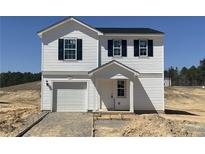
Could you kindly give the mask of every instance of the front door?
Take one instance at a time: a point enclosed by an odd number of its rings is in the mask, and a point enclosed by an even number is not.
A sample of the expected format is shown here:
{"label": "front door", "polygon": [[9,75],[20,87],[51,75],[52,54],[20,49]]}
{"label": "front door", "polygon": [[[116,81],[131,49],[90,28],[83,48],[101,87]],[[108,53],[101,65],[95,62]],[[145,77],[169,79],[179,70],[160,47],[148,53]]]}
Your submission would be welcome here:
{"label": "front door", "polygon": [[125,79],[117,79],[119,80],[114,80],[113,85],[113,96],[114,110],[125,110],[125,111],[129,110],[129,83],[127,79],[123,80]]}

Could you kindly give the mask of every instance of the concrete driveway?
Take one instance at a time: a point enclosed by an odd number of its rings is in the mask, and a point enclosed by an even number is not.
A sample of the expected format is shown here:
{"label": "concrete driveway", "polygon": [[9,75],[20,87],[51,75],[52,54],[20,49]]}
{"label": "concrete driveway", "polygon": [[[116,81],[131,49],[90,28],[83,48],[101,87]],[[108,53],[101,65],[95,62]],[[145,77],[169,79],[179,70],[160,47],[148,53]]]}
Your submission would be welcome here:
{"label": "concrete driveway", "polygon": [[33,137],[37,136],[35,137],[88,137],[92,136],[92,132],[91,134],[92,128],[93,114],[91,113],[70,113],[52,112],[54,113],[49,113],[44,119],[28,131],[24,136],[29,137],[33,136]]}

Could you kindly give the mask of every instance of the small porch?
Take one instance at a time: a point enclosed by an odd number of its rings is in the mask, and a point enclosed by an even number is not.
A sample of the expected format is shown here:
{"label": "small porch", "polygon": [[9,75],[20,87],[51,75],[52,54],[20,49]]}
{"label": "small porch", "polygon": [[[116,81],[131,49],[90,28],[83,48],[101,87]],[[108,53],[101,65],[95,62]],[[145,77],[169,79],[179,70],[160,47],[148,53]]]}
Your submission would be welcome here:
{"label": "small porch", "polygon": [[117,61],[114,60],[110,62],[105,64],[98,68],[89,72],[89,74],[95,86],[98,96],[97,110],[100,112],[110,112],[117,113],[118,111],[127,113],[134,112],[134,80],[139,74],[138,72],[122,64]]}

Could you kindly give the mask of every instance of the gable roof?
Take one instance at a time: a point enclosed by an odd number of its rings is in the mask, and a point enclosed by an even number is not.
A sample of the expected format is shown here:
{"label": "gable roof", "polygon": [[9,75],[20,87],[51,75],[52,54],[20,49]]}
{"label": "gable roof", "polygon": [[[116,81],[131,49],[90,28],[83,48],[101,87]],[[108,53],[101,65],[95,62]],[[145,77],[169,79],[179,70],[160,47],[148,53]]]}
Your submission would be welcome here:
{"label": "gable roof", "polygon": [[118,34],[164,34],[164,33],[153,29],[147,28],[95,28],[98,30],[104,33],[109,34],[113,33]]}
{"label": "gable roof", "polygon": [[102,32],[83,22],[73,17],[66,17],[66,18],[49,26],[37,32],[38,35],[40,36],[44,33],[50,30],[52,30],[52,29],[57,27],[65,23],[73,20],[74,21],[92,30],[93,31],[97,32],[100,36],[100,33],[102,36]]}
{"label": "gable roof", "polygon": [[152,29],[148,28],[101,28],[93,27],[73,17],[66,17],[66,18],[55,23],[37,32],[37,34],[41,37],[43,33],[44,33],[48,31],[53,29],[54,28],[72,20],[92,30],[93,31],[97,32],[99,35],[103,35],[103,33],[106,34],[159,34],[157,35],[161,34],[165,34],[164,33],[157,30]]}
{"label": "gable roof", "polygon": [[88,72],[88,74],[92,75],[94,73],[103,69],[104,68],[105,68],[113,64],[115,64],[128,70],[134,73],[136,76],[140,74],[139,72],[123,64],[118,61],[114,60],[113,60],[109,62],[104,64],[99,67],[96,68]]}

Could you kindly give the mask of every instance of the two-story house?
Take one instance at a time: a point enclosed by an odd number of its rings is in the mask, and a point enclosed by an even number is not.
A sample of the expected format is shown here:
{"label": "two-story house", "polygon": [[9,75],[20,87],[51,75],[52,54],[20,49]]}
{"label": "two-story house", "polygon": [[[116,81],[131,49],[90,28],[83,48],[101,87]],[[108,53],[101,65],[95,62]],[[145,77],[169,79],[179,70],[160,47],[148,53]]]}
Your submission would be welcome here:
{"label": "two-story house", "polygon": [[42,72],[41,103],[41,110],[47,110],[61,112],[76,112],[99,111],[128,111],[132,112],[136,111],[140,112],[155,111],[164,111],[164,62],[164,52],[163,39],[164,33],[159,31],[147,28],[94,28],[72,17],[69,17],[38,32],[42,42],[41,46],[42,50]]}

